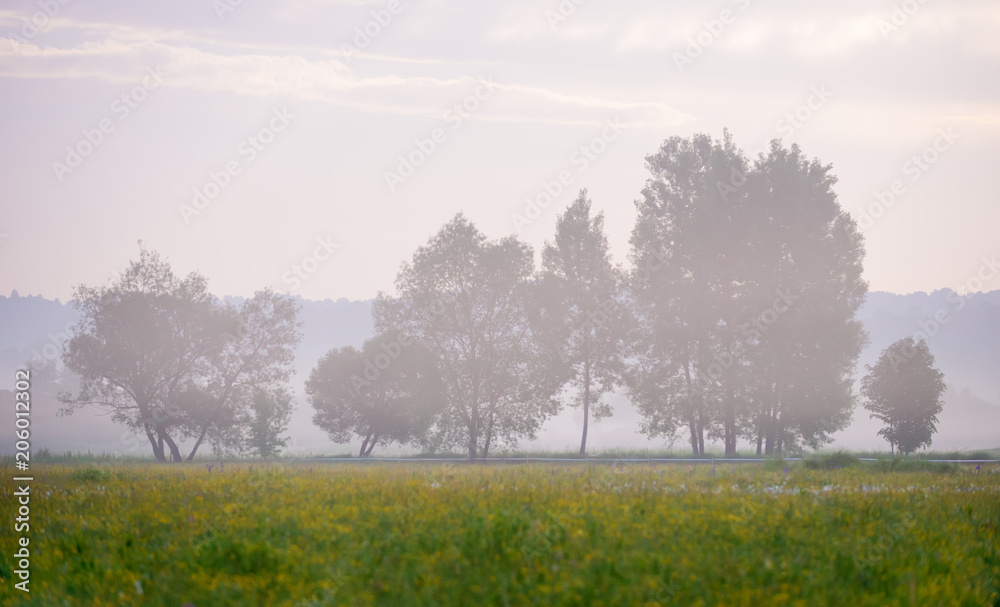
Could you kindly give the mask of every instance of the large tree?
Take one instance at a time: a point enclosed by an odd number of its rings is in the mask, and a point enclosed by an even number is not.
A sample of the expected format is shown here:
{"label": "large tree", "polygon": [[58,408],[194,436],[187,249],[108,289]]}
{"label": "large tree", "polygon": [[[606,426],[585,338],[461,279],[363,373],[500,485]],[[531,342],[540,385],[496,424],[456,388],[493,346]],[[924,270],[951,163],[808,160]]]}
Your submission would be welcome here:
{"label": "large tree", "polygon": [[443,399],[440,376],[433,359],[426,350],[404,334],[389,331],[366,341],[360,351],[350,346],[329,351],[317,364],[306,383],[306,394],[315,411],[313,422],[328,433],[334,442],[347,443],[354,435],[362,439],[359,456],[369,456],[376,446],[422,441],[438,415]]}
{"label": "large tree", "polygon": [[66,415],[90,405],[110,412],[112,419],[146,436],[158,461],[182,461],[179,442],[186,438],[195,439],[192,457],[206,434],[213,433],[216,444],[225,447],[242,445],[247,411],[257,390],[278,390],[289,376],[292,351],[298,340],[295,305],[268,292],[261,293],[238,309],[220,304],[208,293],[205,279],[196,272],[179,279],[157,253],[140,246],[140,255],[109,286],[76,288],[74,301],[81,316],[63,354],[66,367],[81,377],[78,392],[60,394]]}
{"label": "large tree", "polygon": [[727,132],[721,142],[704,135],[669,139],[646,162],[652,175],[637,204],[639,216],[632,234],[633,289],[642,324],[630,389],[649,433],[670,435],[686,426],[694,454],[703,454],[705,435],[723,440],[727,454],[735,453],[738,436],[757,442],[758,452],[779,453],[785,448],[816,447],[849,421],[853,404],[852,371],[867,336],[854,316],[868,289],[861,276],[864,243],[851,217],[841,209],[832,188],[836,180],[829,167],[806,159],[796,145],[786,149],[777,141],[750,166]]}
{"label": "large tree", "polygon": [[628,334],[628,304],[624,288],[624,272],[611,261],[607,238],[605,234],[603,212],[591,217],[591,201],[583,189],[576,200],[558,217],[554,241],[546,243],[542,253],[542,268],[539,283],[540,308],[547,310],[547,332],[553,339],[563,361],[570,365],[572,393],[570,399],[570,405],[582,407],[583,421],[580,455],[586,455],[588,429],[591,415],[595,421],[612,414],[611,404],[600,400],[623,381]]}
{"label": "large tree", "polygon": [[285,391],[292,374],[296,347],[300,339],[298,316],[299,307],[293,300],[266,289],[236,305],[232,303],[217,304],[215,317],[224,338],[219,347],[210,352],[198,374],[192,374],[177,393],[167,395],[177,403],[189,405],[177,407],[186,414],[186,434],[195,438],[195,443],[187,457],[190,462],[206,438],[218,448],[234,451],[247,451],[248,428],[255,417],[254,405],[269,402],[283,409],[288,401]]}
{"label": "large tree", "polygon": [[780,453],[789,448],[816,447],[829,440],[830,434],[848,425],[855,402],[853,390],[855,364],[868,339],[862,325],[854,316],[866,297],[868,285],[862,278],[864,245],[855,221],[841,207],[833,188],[837,180],[829,166],[807,158],[796,144],[786,149],[775,139],[767,154],[758,158],[747,182],[748,225],[753,232],[745,258],[752,263],[748,304],[753,316],[747,328],[749,358],[753,369],[752,397],[757,406],[754,434],[758,453]]}
{"label": "large tree", "polygon": [[866,365],[868,373],[861,381],[861,394],[867,399],[863,406],[871,413],[871,417],[882,421],[886,426],[877,433],[888,441],[893,452],[898,447],[903,454],[908,454],[930,444],[936,430],[937,416],[943,409],[942,396],[946,388],[943,373],[934,368],[934,359],[925,340],[915,341],[911,336],[897,341],[884,350],[874,366]]}
{"label": "large tree", "polygon": [[404,263],[396,279],[397,297],[380,294],[372,310],[378,330],[400,329],[430,351],[444,382],[446,403],[435,429],[435,445],[466,448],[470,458],[486,457],[495,445],[512,446],[521,438],[533,437],[542,423],[559,409],[553,396],[564,379],[551,372],[550,355],[540,346],[528,316],[533,299],[533,253],[530,247],[512,236],[491,242],[460,213],[414,253],[412,262]]}
{"label": "large tree", "polygon": [[632,290],[641,324],[630,374],[630,393],[645,421],[643,428],[649,434],[671,437],[678,429],[685,428],[694,454],[705,454],[705,435],[723,435],[727,453],[735,451],[737,430],[737,390],[735,384],[739,368],[729,362],[733,342],[740,338],[736,326],[743,313],[746,278],[745,250],[747,246],[745,195],[731,184],[744,181],[747,163],[727,132],[721,142],[700,133],[691,139],[673,137],[664,142],[659,151],[646,159],[651,176],[636,203],[638,217],[631,236]]}

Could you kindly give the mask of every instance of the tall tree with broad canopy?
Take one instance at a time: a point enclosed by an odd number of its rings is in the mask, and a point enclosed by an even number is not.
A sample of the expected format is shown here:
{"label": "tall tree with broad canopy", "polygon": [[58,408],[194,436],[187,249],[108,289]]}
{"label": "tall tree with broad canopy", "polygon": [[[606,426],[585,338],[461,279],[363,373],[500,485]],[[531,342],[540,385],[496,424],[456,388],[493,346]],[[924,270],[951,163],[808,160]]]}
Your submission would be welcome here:
{"label": "tall tree with broad canopy", "polygon": [[745,194],[731,184],[745,180],[746,162],[727,131],[722,142],[700,133],[689,140],[674,136],[663,143],[658,152],[646,158],[651,176],[636,203],[638,217],[631,237],[632,291],[641,325],[630,372],[630,394],[644,420],[643,429],[648,435],[672,437],[678,430],[685,427],[694,455],[705,454],[705,435],[723,435],[727,453],[735,452],[738,427],[738,388],[739,366],[729,350],[739,335],[736,328],[744,315],[743,300],[747,284]]}
{"label": "tall tree with broad canopy", "polygon": [[583,189],[576,200],[558,217],[554,242],[546,242],[542,255],[542,268],[539,281],[539,298],[549,317],[546,324],[563,361],[570,366],[573,393],[569,405],[582,407],[583,421],[580,455],[586,454],[589,421],[591,417],[596,421],[613,414],[611,405],[600,399],[623,381],[628,333],[628,303],[624,289],[624,272],[612,263],[604,227],[603,212],[591,217],[591,201]]}
{"label": "tall tree with broad canopy", "polygon": [[145,434],[158,461],[182,461],[179,442],[186,438],[196,439],[192,457],[206,435],[212,433],[218,446],[242,445],[246,430],[243,420],[256,390],[275,390],[289,377],[293,350],[298,341],[295,304],[266,291],[258,294],[238,309],[219,304],[208,292],[205,279],[195,272],[180,280],[158,254],[140,246],[140,254],[109,287],[77,287],[74,300],[81,317],[62,354],[66,367],[81,377],[77,394],[62,393],[63,415],[91,405],[109,412],[113,420]]}
{"label": "tall tree with broad canopy", "polygon": [[360,351],[350,346],[330,351],[318,362],[306,384],[306,394],[315,411],[313,422],[326,431],[334,442],[346,444],[354,435],[363,439],[359,456],[370,456],[376,446],[385,446],[395,442],[403,444],[422,441],[438,415],[444,399],[441,379],[433,359],[427,350],[416,344],[404,332],[388,331],[366,341]]}
{"label": "tall tree with broad canopy", "polygon": [[414,253],[412,261],[404,263],[396,279],[396,298],[380,293],[372,309],[378,330],[399,329],[430,351],[444,382],[445,406],[435,427],[433,445],[466,448],[470,458],[487,457],[494,446],[514,446],[519,439],[533,437],[543,422],[558,411],[558,403],[554,397],[565,378],[554,371],[557,354],[541,346],[528,314],[534,297],[532,248],[512,236],[491,242],[460,213]]}
{"label": "tall tree with broad canopy", "polygon": [[751,169],[727,131],[721,142],[700,134],[690,139],[670,138],[646,162],[652,175],[637,205],[639,215],[631,239],[635,276],[632,287],[642,324],[630,389],[649,435],[669,435],[686,426],[694,454],[704,454],[704,435],[723,439],[727,454],[734,454],[740,436],[757,443],[758,452],[774,453],[806,446],[816,447],[849,422],[853,403],[853,367],[867,338],[855,315],[868,289],[861,277],[864,247],[855,223],[837,202],[831,168],[806,159],[796,145],[786,150],[776,139]]}
{"label": "tall tree with broad canopy", "polygon": [[871,413],[870,417],[881,421],[886,425],[877,433],[888,441],[893,453],[897,447],[901,453],[908,454],[931,444],[933,435],[936,431],[937,416],[943,409],[942,396],[946,387],[943,373],[934,367],[934,359],[925,340],[915,341],[911,336],[897,341],[884,350],[874,366],[866,365],[868,373],[861,381],[861,394],[866,400],[864,407]]}
{"label": "tall tree with broad canopy", "polygon": [[748,355],[753,371],[753,399],[757,404],[754,436],[758,453],[779,453],[804,446],[815,448],[830,440],[830,434],[847,426],[855,403],[853,388],[855,364],[868,339],[856,313],[865,300],[868,286],[863,277],[864,242],[855,222],[841,207],[833,188],[837,180],[829,166],[807,158],[796,144],[786,149],[775,139],[766,155],[758,158],[747,182],[748,224],[753,231],[746,257],[753,265],[749,304],[755,317],[746,332],[749,338]]}

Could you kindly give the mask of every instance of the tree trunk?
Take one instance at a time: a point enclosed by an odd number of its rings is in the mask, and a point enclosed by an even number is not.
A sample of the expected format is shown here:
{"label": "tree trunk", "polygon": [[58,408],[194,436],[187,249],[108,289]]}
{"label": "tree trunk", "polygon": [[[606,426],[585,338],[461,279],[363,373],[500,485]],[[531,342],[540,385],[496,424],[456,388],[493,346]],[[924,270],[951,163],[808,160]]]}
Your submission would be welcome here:
{"label": "tree trunk", "polygon": [[210,424],[206,424],[199,436],[192,450],[187,458],[187,462],[191,462],[199,448],[203,440],[206,435],[209,428]]}
{"label": "tree trunk", "polygon": [[695,414],[692,412],[690,415],[688,425],[689,426],[690,440],[694,456],[698,456],[698,450],[697,431],[695,418]]}
{"label": "tree trunk", "polygon": [[469,419],[469,431],[468,442],[469,456],[470,460],[476,459],[478,447],[479,415],[480,411],[479,394],[478,384],[473,388],[471,408]]}
{"label": "tree trunk", "polygon": [[489,415],[489,420],[487,426],[483,452],[482,453],[482,458],[484,459],[488,458],[488,456],[492,440],[494,423],[495,416],[494,415],[494,409],[495,405],[491,403]]}
{"label": "tree trunk", "polygon": [[774,412],[773,408],[770,408],[767,413],[766,417],[765,436],[765,455],[772,455],[774,447],[774,438],[775,440],[774,431],[775,427],[774,420]]}
{"label": "tree trunk", "polygon": [[166,444],[169,448],[171,456],[171,460],[175,462],[183,462],[183,458],[180,453],[179,448],[173,440],[165,431],[158,429],[158,434],[160,437]]}
{"label": "tree trunk", "polygon": [[703,456],[705,455],[704,439],[705,423],[701,411],[699,411],[698,420],[698,455]]}
{"label": "tree trunk", "polygon": [[731,378],[727,377],[727,399],[724,425],[725,457],[731,457],[736,455],[736,451],[737,433],[735,415],[735,401],[734,390]]}
{"label": "tree trunk", "polygon": [[148,424],[144,422],[143,427],[146,433],[147,437],[151,444],[156,460],[160,462],[165,462],[166,460],[162,447],[162,441],[157,439],[157,438],[153,433]]}
{"label": "tree trunk", "polygon": [[368,446],[371,439],[373,435],[373,431],[371,427],[370,427],[365,437],[362,445],[359,452],[359,457],[365,457],[368,451]]}
{"label": "tree trunk", "polygon": [[586,456],[586,450],[588,431],[590,396],[590,364],[588,348],[585,344],[584,379],[583,410],[583,428],[581,445],[579,455]]}
{"label": "tree trunk", "polygon": [[370,442],[368,443],[367,450],[364,450],[363,455],[365,457],[369,457],[372,453],[379,437],[376,431],[375,433],[369,435],[371,438]]}

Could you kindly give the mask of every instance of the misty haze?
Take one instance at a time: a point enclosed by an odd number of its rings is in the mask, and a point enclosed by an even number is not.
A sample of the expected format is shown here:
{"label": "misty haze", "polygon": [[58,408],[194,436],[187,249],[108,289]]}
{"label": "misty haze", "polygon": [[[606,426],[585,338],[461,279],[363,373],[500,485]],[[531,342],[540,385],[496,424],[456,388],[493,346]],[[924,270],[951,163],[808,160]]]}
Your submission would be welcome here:
{"label": "misty haze", "polygon": [[0,427],[1,603],[15,605],[854,605],[1000,605],[1000,214],[995,187],[1000,9],[989,2],[806,5],[725,0],[716,4],[531,0],[487,6],[443,0],[297,0],[276,5],[235,0],[191,0],[149,7],[113,0],[23,0],[0,9],[0,66],[5,132],[0,229]]}

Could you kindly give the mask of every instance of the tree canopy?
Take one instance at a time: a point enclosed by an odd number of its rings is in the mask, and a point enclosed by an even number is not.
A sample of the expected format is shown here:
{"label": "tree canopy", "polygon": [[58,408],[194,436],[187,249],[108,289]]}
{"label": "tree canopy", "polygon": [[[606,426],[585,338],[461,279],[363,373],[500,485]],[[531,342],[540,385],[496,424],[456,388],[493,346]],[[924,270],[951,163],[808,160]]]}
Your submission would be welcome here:
{"label": "tree canopy", "polygon": [[886,425],[877,433],[888,441],[892,450],[899,449],[901,453],[907,454],[929,445],[936,430],[937,416],[943,409],[942,396],[946,387],[943,374],[934,367],[934,359],[925,340],[915,341],[911,336],[897,341],[884,350],[874,366],[866,365],[868,373],[861,381],[861,394],[866,400],[863,406],[871,413],[870,417],[881,421]]}
{"label": "tree canopy", "polygon": [[249,419],[255,395],[263,392],[279,400],[292,371],[291,365],[299,339],[296,304],[265,289],[238,307],[221,303],[208,293],[206,279],[196,272],[179,279],[157,253],[140,246],[140,256],[109,286],[76,288],[74,302],[82,316],[64,350],[65,366],[81,377],[77,394],[62,393],[65,415],[83,407],[97,407],[111,413],[112,419],[146,435],[157,460],[182,461],[179,441],[188,438],[196,440],[187,459],[191,460],[206,437],[221,450],[246,450]]}

